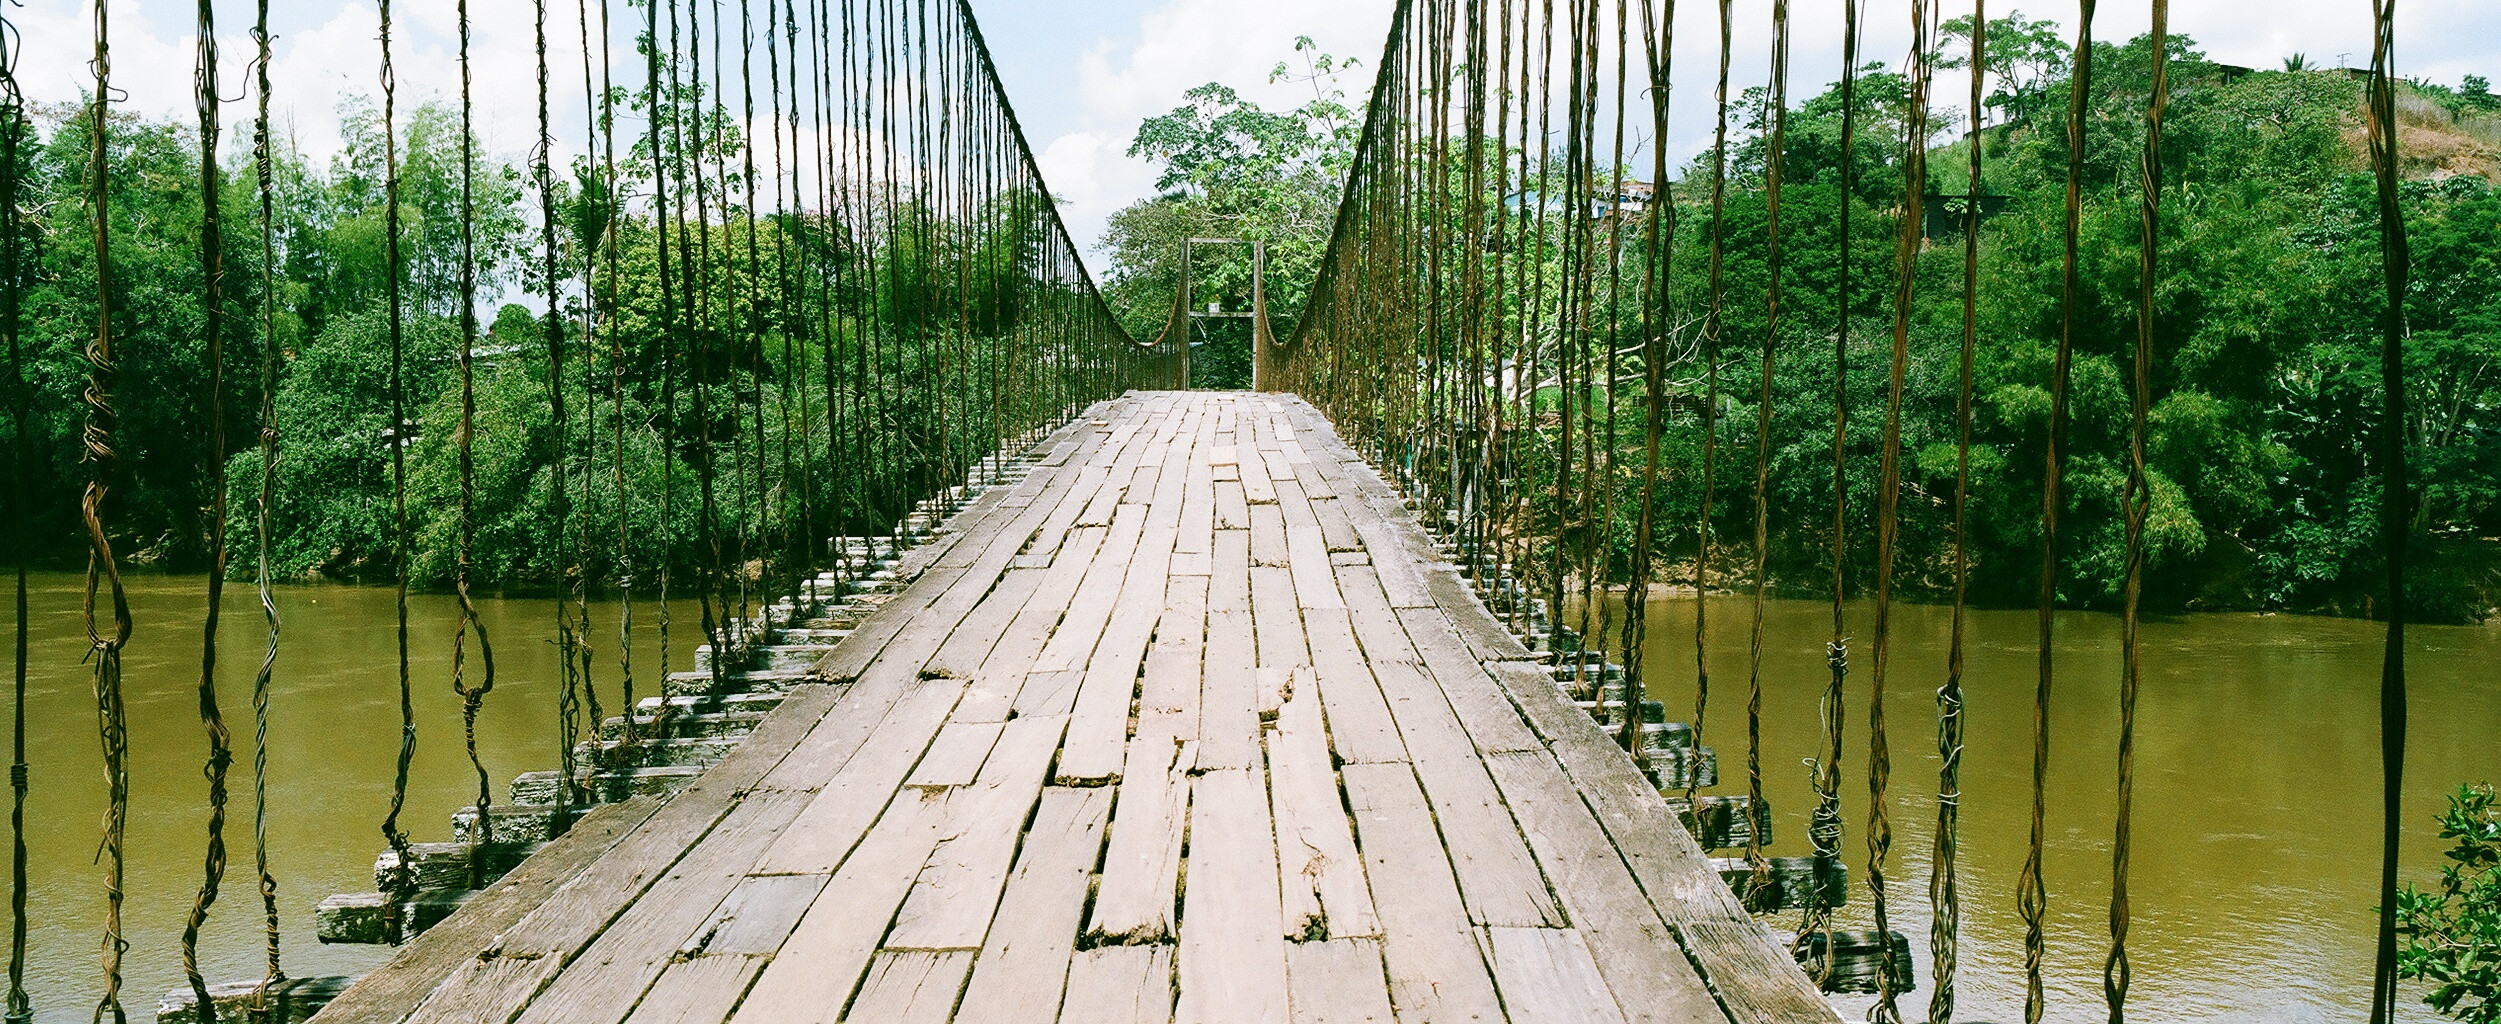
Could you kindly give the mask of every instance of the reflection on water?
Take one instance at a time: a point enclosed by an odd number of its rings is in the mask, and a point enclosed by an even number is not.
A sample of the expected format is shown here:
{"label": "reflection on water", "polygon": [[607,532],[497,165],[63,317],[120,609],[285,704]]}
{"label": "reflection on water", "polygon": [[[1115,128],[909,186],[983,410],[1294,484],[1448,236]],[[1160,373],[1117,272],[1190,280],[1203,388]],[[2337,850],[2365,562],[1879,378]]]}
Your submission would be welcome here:
{"label": "reflection on water", "polygon": [[[2378,869],[2378,688],[2383,628],[2376,623],[2300,616],[2220,614],[2151,621],[2144,626],[2131,880],[2132,1020],[2286,1024],[2360,1020],[2368,1015]],[[2021,1020],[2023,928],[2013,895],[2027,848],[2036,618],[2031,611],[1973,612],[1968,640],[1961,843],[1962,941],[1958,1021]],[[2049,1020],[2101,1021],[2115,780],[2120,638],[2117,616],[2073,612],[2058,617],[2059,672],[2052,710],[2046,859]],[[2410,630],[2411,712],[2404,877],[2428,883],[2442,860],[2433,817],[2459,782],[2501,779],[2501,629],[2418,626]],[[1928,886],[1937,792],[1934,693],[1944,676],[1950,617],[1943,607],[1896,606],[1888,700],[1894,854],[1888,873],[1892,927],[1911,936],[1921,989],[1903,1000],[1906,1016],[1924,1019],[1928,996]],[[1819,751],[1829,604],[1778,600],[1768,610],[1761,759],[1779,854],[1805,854],[1813,792],[1805,763]],[[1713,686],[1703,741],[1719,750],[1724,794],[1745,793],[1745,713],[1750,599],[1711,599],[1709,650]],[[1869,800],[1867,698],[1873,670],[1871,605],[1851,607],[1852,665],[1843,774],[1853,892],[1844,927],[1872,927],[1864,883]],[[1687,595],[1653,600],[1647,664],[1673,719],[1689,718],[1694,697],[1693,600]],[[2405,1021],[2437,1021],[2410,993]]]}
{"label": "reflection on water", "polygon": [[[313,938],[312,906],[334,892],[369,891],[399,745],[396,628],[390,588],[292,585],[276,592],[286,631],[273,687],[269,765],[270,839],[291,976],[361,973],[388,957],[386,947],[320,946]],[[30,952],[28,982],[41,1020],[85,1019],[100,991],[101,870],[96,863],[104,783],[82,617],[80,576],[52,573],[32,578],[28,745],[34,787],[28,807]],[[132,576],[130,593],[137,627],[124,659],[130,735],[131,812],[128,843],[125,1001],[137,1019],[151,1019],[157,998],[180,983],[178,934],[200,879],[205,824],[204,739],[194,704],[205,582],[195,577]],[[252,864],[250,802],[251,685],[264,642],[260,611],[250,585],[229,585],[221,641],[221,703],[237,744],[228,830],[231,864],[219,903],[201,943],[203,969],[212,981],[253,979],[260,974],[261,917]],[[556,766],[553,612],[549,599],[479,599],[479,611],[495,642],[499,679],[478,722],[478,747],[499,788],[517,772]],[[457,609],[448,595],[411,596],[411,671],[418,695],[419,737],[404,824],[418,842],[449,839],[448,813],[475,797],[448,670]],[[615,607],[593,611],[602,701],[613,714],[617,700]],[[657,678],[657,607],[639,602],[634,647],[640,689],[648,694]],[[679,608],[672,631],[673,667],[688,667],[700,634],[692,609]]]}

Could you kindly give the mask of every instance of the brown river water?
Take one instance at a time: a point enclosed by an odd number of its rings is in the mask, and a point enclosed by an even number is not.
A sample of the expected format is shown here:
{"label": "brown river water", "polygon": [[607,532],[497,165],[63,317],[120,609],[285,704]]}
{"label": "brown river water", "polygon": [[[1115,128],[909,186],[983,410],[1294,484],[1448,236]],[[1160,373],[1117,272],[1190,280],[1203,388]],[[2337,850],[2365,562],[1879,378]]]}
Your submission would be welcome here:
{"label": "brown river water", "polygon": [[[2377,863],[2377,624],[2300,616],[2199,615],[2148,623],[2139,714],[2133,1020],[2297,1023],[2359,1020],[2366,1016]],[[269,840],[279,879],[289,973],[304,976],[369,970],[388,950],[315,944],[310,907],[331,892],[369,890],[399,735],[392,594],[386,587],[286,586],[277,595],[286,626],[271,723]],[[30,695],[31,987],[41,1020],[85,1019],[99,992],[100,874],[94,864],[103,784],[75,574],[34,578]],[[193,705],[203,584],[196,578],[136,576],[132,584],[138,630],[125,657],[132,763],[126,1002],[142,1016],[179,980],[178,931],[199,880],[204,815],[203,740]],[[1963,827],[1962,1021],[2020,1020],[2022,926],[2012,896],[2027,837],[2034,620],[2030,612],[1974,612],[1969,657]],[[2062,614],[2049,795],[2049,1020],[2100,1021],[2116,729],[2118,619],[2103,614]],[[2501,628],[2416,628],[2406,876],[2427,881],[2440,863],[2432,816],[2458,782],[2501,779]],[[1948,621],[1944,608],[1897,607],[1890,697],[1893,927],[1910,934],[1924,974],[1905,1015],[1924,1019],[1928,871],[1935,802],[1934,688],[1942,678]],[[1803,853],[1812,792],[1802,762],[1816,752],[1828,607],[1811,601],[1774,601],[1769,613],[1761,764],[1776,819],[1774,854]],[[516,772],[554,766],[554,656],[547,599],[485,599],[480,609],[497,644],[499,683],[479,723],[479,745],[499,789]],[[472,785],[448,672],[455,608],[448,595],[416,595],[410,611],[420,737],[405,820],[418,841],[448,838],[448,812],[469,802]],[[212,981],[258,977],[260,915],[252,881],[247,746],[238,756],[227,887],[202,944]],[[1720,751],[1724,794],[1745,791],[1746,599],[1711,599],[1713,692],[1704,741]],[[1866,924],[1868,607],[1851,607],[1855,644],[1844,773],[1853,892],[1845,923]],[[226,714],[241,743],[249,736],[249,689],[263,634],[250,586],[229,586],[222,674]],[[1692,598],[1653,601],[1652,676],[1676,719],[1691,717]],[[603,700],[616,704],[614,605],[594,608]],[[638,604],[635,655],[643,688],[656,678],[656,608]],[[673,665],[691,665],[695,611],[676,609]],[[2409,992],[2406,1021],[2436,1021]]]}

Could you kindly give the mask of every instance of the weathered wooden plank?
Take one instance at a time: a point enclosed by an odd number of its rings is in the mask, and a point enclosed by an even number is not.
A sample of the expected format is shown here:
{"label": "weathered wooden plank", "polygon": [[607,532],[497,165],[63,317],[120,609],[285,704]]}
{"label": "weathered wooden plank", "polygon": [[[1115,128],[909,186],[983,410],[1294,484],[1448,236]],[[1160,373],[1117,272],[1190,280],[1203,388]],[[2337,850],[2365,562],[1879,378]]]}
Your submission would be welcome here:
{"label": "weathered wooden plank", "polygon": [[1292,1024],[1392,1024],[1394,1018],[1378,939],[1366,938],[1342,938],[1323,941],[1293,943],[1287,947],[1289,1000]]}
{"label": "weathered wooden plank", "polygon": [[1068,721],[1063,718],[1020,718],[1006,724],[995,749],[976,783],[950,795],[947,822],[937,848],[919,874],[882,946],[888,949],[975,949],[980,946],[999,901],[1025,821],[1039,797],[1044,778]]}
{"label": "weathered wooden plank", "polygon": [[[1514,1024],[1619,1024],[1627,1019],[1606,987],[1579,932],[1570,929],[1497,927],[1488,930],[1487,946],[1498,985]],[[1693,1019],[1702,1019],[1699,1012],[1706,1009],[1717,1016],[1705,993]]]}
{"label": "weathered wooden plank", "polygon": [[1232,611],[1247,613],[1251,611],[1251,566],[1247,530],[1218,530],[1214,536],[1213,572],[1210,583],[1208,607],[1211,612]]}
{"label": "weathered wooden plank", "polygon": [[1195,783],[1187,886],[1184,892],[1184,929],[1180,939],[1178,1020],[1182,1024],[1269,1024],[1287,1017],[1286,966],[1275,848],[1262,772],[1255,767],[1205,772]]}
{"label": "weathered wooden plank", "polygon": [[1008,628],[1041,587],[1050,572],[1045,568],[1009,568],[997,581],[994,587],[941,643],[925,665],[926,673],[957,678],[972,678]]}
{"label": "weathered wooden plank", "polygon": [[[1627,1019],[1638,1024],[1717,1022],[1721,1019],[1703,979],[1689,965],[1673,931],[1648,903],[1621,858],[1551,755],[1541,751],[1492,755],[1486,760],[1503,793],[1520,818],[1530,841],[1587,948],[1578,955],[1589,957]],[[1497,978],[1505,983],[1506,999],[1514,996],[1500,970],[1498,950]]]}
{"label": "weathered wooden plank", "polygon": [[1214,483],[1213,524],[1217,531],[1249,528],[1250,520],[1248,500],[1240,480],[1227,478],[1224,474],[1230,467],[1218,466],[1212,475]]}
{"label": "weathered wooden plank", "polygon": [[600,1024],[624,1019],[677,955],[695,941],[703,924],[805,802],[800,794],[770,790],[752,794],[695,845],[643,897],[634,902],[514,1019],[529,1024]]}
{"label": "weathered wooden plank", "polygon": [[1277,855],[1285,937],[1299,941],[1379,936],[1379,926],[1348,820],[1342,805],[1316,687],[1301,687],[1284,705],[1268,738],[1269,793],[1274,813]]}
{"label": "weathered wooden plank", "polygon": [[866,979],[843,1020],[879,1024],[947,1024],[975,956],[971,950],[888,950],[875,954]]}
{"label": "weathered wooden plank", "polygon": [[731,1019],[760,1024],[828,1019],[849,1000],[919,869],[938,842],[949,796],[947,791],[906,790],[894,800],[855,854],[845,860]]}
{"label": "weathered wooden plank", "polygon": [[1318,492],[1314,491],[1312,505],[1314,516],[1319,525],[1326,549],[1331,552],[1351,552],[1364,550],[1363,540],[1356,529],[1348,511],[1346,502],[1333,496],[1322,501]]}
{"label": "weathered wooden plank", "polygon": [[1170,1024],[1173,1016],[1174,948],[1170,945],[1104,946],[1077,953],[1071,963],[1066,994],[1058,1019],[1063,1024]]}
{"label": "weathered wooden plank", "polygon": [[1112,795],[1108,788],[1048,787],[1044,793],[1000,906],[997,920],[984,942],[958,1012],[957,1020],[1004,1024],[1047,1024],[1058,1017],[1085,900],[1090,872],[1101,852],[1103,833]]}
{"label": "weathered wooden plank", "polygon": [[1382,948],[1392,1000],[1402,1022],[1497,1022],[1505,1019],[1426,801],[1410,767],[1404,764],[1346,764],[1340,770],[1367,874],[1376,892],[1397,895],[1376,905],[1383,933]]}
{"label": "weathered wooden plank", "polygon": [[1264,464],[1256,464],[1246,457],[1240,467],[1240,482],[1246,502],[1252,505],[1273,503],[1277,500],[1275,488]]}
{"label": "weathered wooden plank", "polygon": [[1168,940],[1174,932],[1173,918],[1178,908],[1179,876],[1190,793],[1190,773],[1197,767],[1195,742],[1142,734],[1129,744],[1129,761],[1121,783],[1112,828],[1088,931],[1090,941],[1101,943],[1148,943]]}
{"label": "weathered wooden plank", "polygon": [[1439,690],[1399,663],[1385,662],[1373,665],[1409,758],[1413,761],[1449,849],[1454,871],[1475,924],[1555,928],[1565,923],[1518,828],[1475,750]]}
{"label": "weathered wooden plank", "polygon": [[1255,567],[1250,570],[1251,604],[1257,634],[1259,665],[1288,668],[1311,663],[1303,627],[1303,616],[1307,606],[1300,604],[1294,578],[1287,569],[1279,567]]}
{"label": "weathered wooden plank", "polygon": [[1393,607],[1433,607],[1435,597],[1426,589],[1421,568],[1412,549],[1400,541],[1385,520],[1358,519],[1354,526],[1370,558],[1379,583]]}
{"label": "weathered wooden plank", "polygon": [[1634,766],[1628,754],[1603,733],[1592,719],[1563,695],[1541,665],[1534,663],[1495,663],[1489,666],[1505,691],[1553,753],[1628,864],[1655,909],[1672,924],[1682,928],[1691,920],[1751,920],[1732,892],[1709,870],[1708,860],[1663,799]]}
{"label": "weathered wooden plank", "polygon": [[1285,568],[1291,563],[1285,521],[1281,508],[1272,500],[1268,503],[1249,505],[1250,558],[1253,566]]}
{"label": "weathered wooden plank", "polygon": [[1394,620],[1403,626],[1420,660],[1480,751],[1491,752],[1543,749],[1516,709],[1476,658],[1469,653],[1439,610],[1402,609]]}
{"label": "weathered wooden plank", "polygon": [[1256,767],[1259,763],[1260,724],[1255,645],[1250,614],[1246,611],[1209,611],[1205,659],[1201,685],[1198,764],[1203,769],[1235,769]]}
{"label": "weathered wooden plank", "polygon": [[626,1019],[627,1024],[719,1024],[769,958],[755,954],[724,953],[699,955],[672,962]]}
{"label": "weathered wooden plank", "polygon": [[1147,651],[1141,683],[1136,738],[1167,737],[1195,740],[1198,734],[1199,704],[1205,640],[1208,579],[1175,577],[1167,589],[1164,609],[1157,624],[1153,644]]}
{"label": "weathered wooden plank", "polygon": [[[743,801],[748,792],[806,741],[824,742],[817,734],[840,692],[847,717],[880,716],[899,694],[899,687],[871,685],[842,692],[833,687],[805,687],[786,699],[741,746],[660,808],[591,864],[472,955],[462,956],[448,976],[426,993],[414,1014],[428,1020],[503,1024],[606,930],[610,923]],[[364,1007],[385,1005],[361,1000],[346,1002],[342,1019]]]}
{"label": "weathered wooden plank", "polygon": [[697,944],[687,952],[723,954],[769,954],[778,949],[826,884],[828,875],[751,875],[739,880],[703,928]]}
{"label": "weathered wooden plank", "polygon": [[1116,603],[1132,557],[1143,535],[1146,515],[1142,506],[1120,506],[1099,550],[1095,552],[1085,575],[1035,662],[1033,671],[1082,670],[1091,656]]}
{"label": "weathered wooden plank", "polygon": [[965,688],[962,680],[932,679],[919,681],[874,728],[856,754],[840,767],[782,832],[758,863],[756,873],[820,873],[834,871],[884,811],[911,769],[931,743]]}
{"label": "weathered wooden plank", "polygon": [[1097,784],[1118,778],[1140,670],[1166,604],[1168,570],[1177,528],[1177,508],[1168,504],[1148,510],[1146,524],[1107,622],[1086,666],[1056,777],[1060,785]]}
{"label": "weathered wooden plank", "polygon": [[1375,676],[1379,663],[1367,661],[1359,652],[1345,611],[1311,612],[1306,623],[1319,693],[1326,710],[1332,747],[1342,762],[1405,762],[1409,756]]}
{"label": "weathered wooden plank", "polygon": [[997,741],[1003,724],[999,722],[950,720],[943,726],[926,754],[914,768],[903,785],[930,788],[970,785]]}
{"label": "weathered wooden plank", "polygon": [[660,807],[662,798],[645,796],[598,807],[483,892],[469,899],[454,915],[418,936],[383,966],[362,977],[323,1009],[323,1021],[350,1024],[397,1024],[460,964],[473,956],[614,847]]}
{"label": "weathered wooden plank", "polygon": [[1690,956],[1711,979],[1730,1020],[1736,1024],[1770,1024],[1774,1022],[1835,1022],[1839,1017],[1781,945],[1774,942],[1760,923],[1751,919],[1683,922],[1680,926]]}

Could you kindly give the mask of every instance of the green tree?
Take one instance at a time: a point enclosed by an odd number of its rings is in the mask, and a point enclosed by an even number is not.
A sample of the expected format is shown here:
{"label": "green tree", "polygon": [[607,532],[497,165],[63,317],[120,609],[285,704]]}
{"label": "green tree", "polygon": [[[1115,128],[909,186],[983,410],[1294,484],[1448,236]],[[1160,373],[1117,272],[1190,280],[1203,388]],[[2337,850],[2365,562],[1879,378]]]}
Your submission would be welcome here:
{"label": "green tree", "polygon": [[2399,892],[2396,907],[2399,934],[2407,940],[2398,961],[2399,977],[2432,983],[2424,1002],[2445,1015],[2468,1024],[2501,1023],[2501,808],[2492,785],[2461,786],[2441,818],[2441,839],[2453,841],[2436,892],[2409,885]]}

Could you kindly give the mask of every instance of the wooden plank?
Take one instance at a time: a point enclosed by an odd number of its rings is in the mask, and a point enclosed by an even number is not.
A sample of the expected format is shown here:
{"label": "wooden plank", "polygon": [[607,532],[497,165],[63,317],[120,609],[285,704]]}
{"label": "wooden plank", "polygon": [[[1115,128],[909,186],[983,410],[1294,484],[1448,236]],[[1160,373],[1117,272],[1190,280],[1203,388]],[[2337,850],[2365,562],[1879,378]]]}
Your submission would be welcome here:
{"label": "wooden plank", "polygon": [[[1541,751],[1499,754],[1486,760],[1506,799],[1518,814],[1529,839],[1586,946],[1578,955],[1588,957],[1623,1011],[1622,1018],[1640,1024],[1703,1024],[1722,1020],[1704,980],[1695,973],[1673,931],[1646,900],[1620,856],[1550,754]],[[1511,999],[1510,979],[1503,975],[1497,949],[1497,977]]]}
{"label": "wooden plank", "polygon": [[947,1024],[955,1008],[957,997],[972,966],[974,952],[967,950],[888,950],[877,953],[870,966],[867,979],[842,1020],[873,1024]]}
{"label": "wooden plank", "polygon": [[828,875],[751,875],[739,880],[704,927],[697,946],[689,952],[720,954],[769,954],[778,949],[826,884]]}
{"label": "wooden plank", "polygon": [[1775,1022],[1838,1022],[1838,1015],[1784,949],[1770,937],[1759,921],[1747,920],[1689,921],[1680,926],[1690,955],[1711,980],[1730,1021],[1736,1024],[1771,1024]]}
{"label": "wooden plank", "polygon": [[848,1002],[919,869],[938,842],[949,796],[946,791],[905,790],[892,804],[854,855],[846,859],[731,1019],[759,1024],[826,1019]]}
{"label": "wooden plank", "polygon": [[1429,809],[1411,769],[1405,764],[1346,764],[1340,770],[1367,874],[1376,891],[1398,895],[1376,905],[1383,933],[1382,948],[1392,1000],[1402,1022],[1501,1021],[1505,1019]]}
{"label": "wooden plank", "polygon": [[1637,770],[1626,752],[1605,735],[1587,713],[1564,697],[1540,664],[1523,662],[1490,664],[1494,676],[1553,754],[1626,861],[1655,910],[1680,929],[1693,920],[1751,920],[1736,897],[1708,866],[1708,859],[1658,793]]}
{"label": "wooden plank", "polygon": [[1094,553],[1083,578],[1035,662],[1033,671],[1064,671],[1084,669],[1111,616],[1134,553],[1142,537],[1146,516],[1143,506],[1120,506],[1099,550]]}
{"label": "wooden plank", "polygon": [[[1580,933],[1571,929],[1491,927],[1487,944],[1495,975],[1513,1024],[1621,1024],[1626,1018],[1600,978]],[[1705,993],[1693,1019],[1702,1019],[1699,1012],[1707,1008],[1715,1017],[1717,1010]]]}
{"label": "wooden plank", "polygon": [[1301,687],[1284,705],[1268,738],[1269,792],[1273,810],[1285,937],[1299,942],[1379,936],[1379,925],[1339,792],[1316,687]]}
{"label": "wooden plank", "polygon": [[758,862],[756,873],[821,873],[833,871],[885,810],[909,772],[934,739],[966,685],[961,680],[933,679],[919,681],[872,730],[854,755],[833,772]]}
{"label": "wooden plank", "polygon": [[1269,503],[1248,506],[1251,563],[1255,566],[1284,567],[1290,564],[1286,525],[1282,509],[1275,503],[1272,491]]}
{"label": "wooden plank", "polygon": [[1065,1024],[1171,1024],[1173,1008],[1174,947],[1167,945],[1144,946],[1103,946],[1077,953],[1071,963],[1065,998],[1058,1019]]}
{"label": "wooden plank", "polygon": [[444,920],[405,945],[386,964],[363,976],[324,1009],[324,1020],[356,1024],[398,1024],[459,965],[467,961],[609,851],[659,808],[663,799],[643,795],[621,803],[600,806],[581,819],[563,836],[549,843]]}
{"label": "wooden plank", "polygon": [[754,954],[706,954],[672,962],[626,1019],[627,1024],[720,1024],[769,958]]}
{"label": "wooden plank", "polygon": [[1306,623],[1318,689],[1327,714],[1331,743],[1340,761],[1360,763],[1405,762],[1409,754],[1374,676],[1378,665],[1366,661],[1357,647],[1346,612],[1311,612]]}
{"label": "wooden plank", "polygon": [[971,785],[998,739],[1003,723],[984,721],[965,722],[951,720],[944,725],[927,753],[905,781],[906,786],[930,788]]}
{"label": "wooden plank", "polygon": [[[1537,863],[1476,752],[1436,689],[1395,672],[1393,662],[1374,666],[1409,757],[1413,761],[1449,850],[1454,871],[1474,924],[1558,928],[1565,920],[1548,891]],[[1411,679],[1411,686],[1397,683],[1400,678]]]}
{"label": "wooden plank", "polygon": [[1247,613],[1251,611],[1251,565],[1247,530],[1217,530],[1213,542],[1212,573],[1208,601],[1209,611],[1237,611]]}
{"label": "wooden plank", "polygon": [[1157,624],[1153,644],[1146,653],[1136,727],[1137,739],[1161,737],[1195,740],[1198,735],[1199,703],[1205,639],[1208,580],[1201,578],[1175,578],[1166,591],[1165,606]]}
{"label": "wooden plank", "polygon": [[1025,822],[1039,796],[1049,766],[1067,723],[1065,718],[1020,718],[1005,724],[995,750],[975,784],[950,795],[947,824],[936,849],[919,874],[882,946],[889,949],[978,949],[996,908]]}
{"label": "wooden plank", "polygon": [[1197,749],[1194,742],[1142,734],[1129,744],[1128,757],[1088,930],[1089,941],[1100,944],[1130,944],[1166,941],[1173,935],[1192,770],[1196,768]]}
{"label": "wooden plank", "polygon": [[1370,938],[1342,938],[1325,941],[1293,943],[1287,947],[1289,1000],[1292,1024],[1392,1024],[1394,1018],[1378,940]]}
{"label": "wooden plank", "polygon": [[805,802],[801,794],[772,791],[752,794],[697,843],[644,896],[629,907],[513,1019],[527,1024],[598,1024],[626,1019],[646,990],[694,939],[719,905]]}
{"label": "wooden plank", "polygon": [[1367,518],[1356,520],[1355,527],[1371,560],[1380,585],[1393,607],[1433,607],[1434,596],[1426,590],[1422,571],[1413,552],[1397,539],[1386,522]]}
{"label": "wooden plank", "polygon": [[1066,713],[1068,704],[1041,701],[1026,684],[1028,675],[1089,568],[1091,558],[1108,531],[1102,528],[1089,528],[1072,535],[1029,599],[972,675],[966,706],[958,710],[956,720],[1004,720],[1009,713],[1053,715]]}
{"label": "wooden plank", "polygon": [[1435,610],[1411,609],[1398,611],[1395,621],[1403,625],[1421,660],[1478,749],[1487,752],[1534,750],[1543,748],[1502,689],[1448,628],[1446,617]]}
{"label": "wooden plank", "polygon": [[1102,633],[1087,663],[1055,779],[1060,785],[1097,784],[1118,779],[1140,671],[1166,603],[1169,565],[1177,528],[1177,507],[1167,504],[1148,508],[1145,528]]}
{"label": "wooden plank", "polygon": [[998,580],[995,586],[944,640],[926,663],[925,672],[956,678],[972,678],[1008,628],[1049,575],[1047,568],[1009,568]]}
{"label": "wooden plank", "polygon": [[1247,495],[1243,483],[1237,479],[1228,479],[1222,473],[1225,467],[1218,467],[1214,479],[1214,528],[1219,531],[1230,529],[1247,529],[1250,524]]}
{"label": "wooden plank", "polygon": [[1331,552],[1350,552],[1364,550],[1363,540],[1356,529],[1344,502],[1333,497],[1322,501],[1318,492],[1313,491],[1312,511],[1320,528],[1325,546]]}
{"label": "wooden plank", "polygon": [[958,1012],[957,1020],[1002,1024],[1048,1024],[1058,1017],[1092,868],[1101,852],[1104,827],[1113,794],[1108,788],[1046,788],[1000,906],[997,921],[984,942]]}
{"label": "wooden plank", "polygon": [[[1299,603],[1295,580],[1287,568],[1255,567],[1250,570],[1251,604],[1257,635],[1259,665],[1288,668],[1312,663],[1304,632],[1303,621],[1306,606]],[[1273,706],[1266,706],[1262,711],[1274,711]]]}
{"label": "wooden plank", "polygon": [[1246,611],[1209,611],[1200,703],[1198,764],[1203,769],[1239,769],[1256,767],[1259,763],[1260,722],[1258,711],[1256,652],[1250,614]]}
{"label": "wooden plank", "polygon": [[[472,955],[462,955],[449,975],[425,994],[414,1015],[430,1020],[503,1024],[598,937],[617,916],[684,856],[688,847],[744,802],[747,792],[805,742],[819,739],[816,733],[841,693],[848,714],[879,714],[895,697],[895,688],[872,685],[843,692],[833,687],[806,687],[794,692],[732,753],[667,802],[591,864]],[[360,1000],[349,1008],[377,1005]]]}
{"label": "wooden plank", "polygon": [[1188,882],[1183,895],[1185,927],[1180,938],[1178,1023],[1183,1024],[1269,1024],[1286,1018],[1286,965],[1274,840],[1262,772],[1255,768],[1208,771],[1197,780],[1192,808]]}

